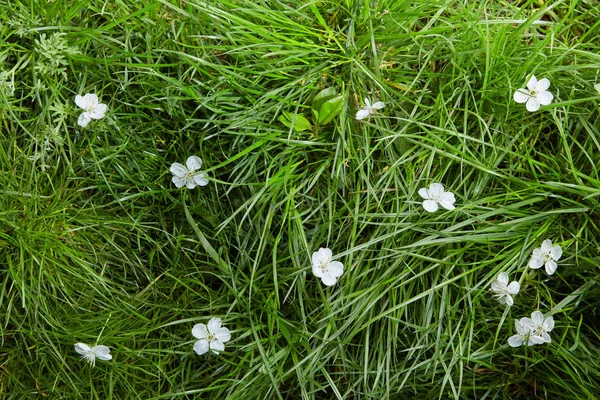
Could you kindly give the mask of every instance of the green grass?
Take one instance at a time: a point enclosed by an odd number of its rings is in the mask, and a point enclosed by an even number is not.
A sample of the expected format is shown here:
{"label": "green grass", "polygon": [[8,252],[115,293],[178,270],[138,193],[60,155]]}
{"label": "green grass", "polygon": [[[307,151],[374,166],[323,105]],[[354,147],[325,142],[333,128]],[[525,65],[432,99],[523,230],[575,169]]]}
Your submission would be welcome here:
{"label": "green grass", "polygon": [[[533,1],[276,1],[126,0],[0,0],[0,399],[336,399],[542,398],[594,399],[600,397],[600,241],[600,94],[592,86],[600,81],[600,4],[587,0]],[[299,133],[278,121],[284,111],[311,118],[312,97],[329,86],[345,96],[342,112],[332,123]],[[513,321],[538,309],[556,320],[550,344],[512,349],[506,342],[515,330]],[[192,326],[220,316],[233,335],[223,354],[194,354]],[[553,103],[532,114],[511,98],[531,74],[552,80]],[[212,182],[191,191],[174,187],[168,167],[192,155],[199,155]],[[346,268],[337,285],[327,289],[311,272],[310,256],[321,247],[329,247]],[[563,246],[563,255],[553,276],[526,267],[531,253],[546,237]],[[417,190],[439,181],[457,196],[456,211],[424,212]],[[80,129],[74,96],[94,92],[110,107],[105,118]],[[522,283],[513,307],[507,310],[493,299],[488,287],[502,270]],[[109,345],[113,359],[88,366],[73,349],[75,342]],[[354,117],[365,97],[386,102],[380,114],[358,123]]]}

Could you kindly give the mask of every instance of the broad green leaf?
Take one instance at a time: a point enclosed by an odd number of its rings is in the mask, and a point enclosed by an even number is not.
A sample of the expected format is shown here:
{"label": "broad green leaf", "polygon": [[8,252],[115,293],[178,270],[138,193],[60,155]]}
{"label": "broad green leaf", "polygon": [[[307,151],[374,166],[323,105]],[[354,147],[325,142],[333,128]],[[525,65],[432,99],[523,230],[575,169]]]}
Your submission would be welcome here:
{"label": "broad green leaf", "polygon": [[344,99],[343,96],[338,96],[329,100],[322,104],[318,114],[318,123],[324,125],[332,121],[341,111],[343,107],[343,103]]}
{"label": "broad green leaf", "polygon": [[281,122],[288,128],[293,128],[295,131],[300,132],[306,130],[311,129],[311,124],[303,115],[299,114],[293,114],[283,111],[281,116],[277,119]]}
{"label": "broad green leaf", "polygon": [[319,92],[314,98],[312,104],[312,109],[318,114],[323,104],[329,100],[337,96],[337,92],[336,88],[332,87],[331,88],[327,88]]}

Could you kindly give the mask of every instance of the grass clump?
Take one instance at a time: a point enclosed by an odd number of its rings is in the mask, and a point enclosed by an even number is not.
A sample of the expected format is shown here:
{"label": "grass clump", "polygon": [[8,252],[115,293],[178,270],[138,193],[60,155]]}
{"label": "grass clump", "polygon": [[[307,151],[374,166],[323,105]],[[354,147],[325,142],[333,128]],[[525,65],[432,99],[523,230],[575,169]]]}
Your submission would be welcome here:
{"label": "grass clump", "polygon": [[[8,399],[37,398],[159,399],[197,398],[325,398],[597,398],[600,394],[598,303],[599,292],[600,94],[596,91],[600,8],[587,1],[460,2],[356,1],[305,2],[195,1],[0,1],[0,266],[0,397]],[[506,340],[515,333],[514,321],[539,310],[555,319],[551,343],[511,349]],[[220,317],[233,336],[221,354],[195,355],[191,327]],[[552,103],[531,114],[512,98],[532,74],[551,81]],[[173,186],[169,168],[193,155],[201,157],[210,184],[190,190]],[[326,287],[311,272],[311,254],[328,246],[345,269],[335,286]],[[532,251],[548,238],[564,250],[555,275],[527,268]],[[455,210],[426,213],[418,191],[437,181],[456,196]],[[80,128],[74,97],[94,92],[109,107],[105,117]],[[498,305],[488,288],[501,271],[522,284],[511,308]],[[337,116],[325,122],[312,112],[313,100],[323,89],[335,89]],[[114,358],[88,366],[72,348],[77,343],[108,345]],[[359,122],[354,117],[366,100],[385,102],[385,108]],[[309,122],[303,130],[285,122],[300,114]]]}

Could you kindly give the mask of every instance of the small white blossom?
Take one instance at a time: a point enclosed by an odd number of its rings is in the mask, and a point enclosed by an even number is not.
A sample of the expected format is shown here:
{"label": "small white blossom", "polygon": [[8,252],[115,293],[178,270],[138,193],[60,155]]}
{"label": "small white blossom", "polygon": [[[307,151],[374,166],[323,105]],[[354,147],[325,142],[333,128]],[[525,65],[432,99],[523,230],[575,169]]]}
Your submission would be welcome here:
{"label": "small white blossom", "polygon": [[91,347],[86,344],[82,343],[76,343],[74,347],[76,352],[82,355],[81,359],[85,359],[87,361],[93,366],[95,366],[95,360],[96,358],[107,361],[112,359],[112,355],[109,354],[110,350],[107,346],[99,345]]}
{"label": "small white blossom", "polygon": [[203,324],[195,324],[192,330],[192,335],[199,340],[194,343],[193,350],[199,355],[205,354],[210,350],[217,355],[220,351],[224,351],[224,343],[227,342],[231,339],[231,335],[229,329],[222,327],[222,322],[220,318],[211,318],[207,325]]}
{"label": "small white blossom", "polygon": [[540,344],[544,343],[544,339],[538,336],[535,336],[532,331],[530,326],[522,321],[526,318],[521,318],[521,320],[515,320],[515,326],[517,333],[509,338],[508,342],[511,347],[519,347],[525,343],[528,347],[536,344]]}
{"label": "small white blossom", "polygon": [[600,83],[596,84],[594,84],[594,88],[599,94],[600,92]]}
{"label": "small white blossom", "polygon": [[501,304],[511,306],[514,304],[512,296],[518,294],[520,288],[520,284],[516,281],[514,281],[509,284],[508,274],[504,272],[501,272],[496,280],[492,283],[491,287],[494,292],[494,297],[496,297]]}
{"label": "small white blossom", "polygon": [[546,90],[550,87],[550,82],[546,77],[537,82],[536,77],[532,75],[527,84],[527,89],[521,88],[516,91],[514,95],[514,100],[518,103],[526,103],[526,107],[528,111],[533,112],[539,110],[540,105],[549,105],[553,99],[553,95]]}
{"label": "small white blossom", "polygon": [[361,120],[371,115],[376,114],[377,110],[379,109],[383,109],[385,105],[384,104],[383,102],[378,101],[371,105],[370,101],[368,98],[364,98],[365,106],[363,107],[357,112],[356,117],[357,120]]}
{"label": "small white blossom", "polygon": [[336,261],[332,261],[332,251],[328,248],[321,248],[312,254],[312,271],[315,276],[321,279],[326,286],[333,286],[336,282],[338,277],[340,277],[343,273],[343,263]]}
{"label": "small white blossom", "polygon": [[550,343],[551,339],[548,333],[553,329],[554,325],[554,321],[552,316],[547,317],[549,318],[544,319],[544,315],[539,311],[535,311],[531,314],[531,318],[525,317],[521,319],[521,323],[528,326],[531,332],[532,338],[540,338],[544,341],[541,343]]}
{"label": "small white blossom", "polygon": [[424,188],[419,189],[418,194],[424,199],[423,204],[424,209],[429,212],[434,212],[438,210],[438,204],[448,210],[453,210],[456,208],[454,206],[455,198],[453,193],[444,191],[443,185],[438,183],[432,183],[428,189]]}
{"label": "small white blossom", "polygon": [[76,95],[75,100],[76,105],[85,111],[79,116],[78,120],[78,124],[83,127],[86,127],[91,120],[92,119],[99,119],[103,118],[107,110],[107,105],[105,104],[99,103],[99,100],[96,94],[89,94],[89,93],[84,96]]}
{"label": "small white blossom", "polygon": [[205,186],[209,183],[205,173],[198,171],[202,165],[202,161],[200,157],[195,156],[191,156],[186,160],[186,167],[179,163],[173,163],[169,171],[173,174],[172,181],[178,189],[186,185],[188,189],[192,189],[198,186]]}
{"label": "small white blossom", "polygon": [[556,245],[552,247],[552,240],[547,239],[542,242],[541,248],[537,248],[533,250],[533,253],[528,265],[533,269],[538,269],[544,266],[546,271],[548,275],[552,275],[556,271],[557,267],[557,261],[561,258],[562,254],[562,250],[560,246]]}

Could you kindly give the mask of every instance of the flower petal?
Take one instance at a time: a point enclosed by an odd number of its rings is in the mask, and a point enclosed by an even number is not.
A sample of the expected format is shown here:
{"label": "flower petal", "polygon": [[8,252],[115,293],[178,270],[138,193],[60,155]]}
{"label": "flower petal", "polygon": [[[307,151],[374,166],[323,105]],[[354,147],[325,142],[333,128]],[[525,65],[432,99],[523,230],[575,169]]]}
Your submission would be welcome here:
{"label": "flower petal", "polygon": [[223,343],[224,343],[230,340],[231,338],[230,330],[222,327],[218,329],[213,333],[217,339],[218,340]]}
{"label": "flower petal", "polygon": [[213,353],[217,354],[220,352],[224,351],[224,345],[221,341],[217,340],[212,340],[209,345],[211,350],[213,351]]}
{"label": "flower petal", "polygon": [[80,95],[76,95],[75,100],[76,105],[81,108],[84,109],[86,109],[88,105],[86,102],[84,97]]}
{"label": "flower petal", "polygon": [[[542,344],[546,341],[544,337],[537,335],[530,335],[529,338],[528,345]],[[549,339],[548,335],[546,333],[546,335],[548,338]]]}
{"label": "flower petal", "polygon": [[514,94],[514,96],[513,97],[515,102],[520,103],[525,103],[530,97],[529,92],[524,89],[518,89]]}
{"label": "flower petal", "polygon": [[189,171],[194,171],[200,169],[202,165],[202,161],[200,157],[196,156],[190,156],[186,161],[186,165]]}
{"label": "flower petal", "polygon": [[328,272],[325,272],[321,278],[322,282],[327,286],[332,286],[336,283],[337,279],[333,275]]}
{"label": "flower petal", "polygon": [[536,84],[537,84],[537,80],[535,76],[536,75],[532,75],[529,80],[527,84],[526,83],[527,88],[531,91],[535,90]]}
{"label": "flower petal", "polygon": [[194,189],[197,185],[193,180],[192,178],[192,180],[188,180],[186,181],[186,185],[188,189]]}
{"label": "flower petal", "polygon": [[209,349],[209,344],[208,340],[204,339],[202,339],[195,342],[193,348],[195,352],[199,355],[201,355],[207,353]]}
{"label": "flower petal", "polygon": [[506,284],[504,284],[498,280],[494,280],[491,285],[491,289],[496,292],[503,293],[506,288]]}
{"label": "flower petal", "polygon": [[383,109],[385,105],[384,103],[379,101],[379,102],[374,103],[372,106],[373,109]]}
{"label": "flower petal", "polygon": [[511,336],[508,340],[508,344],[512,347],[519,347],[522,345],[523,341],[521,335],[516,334],[518,335]]}
{"label": "flower petal", "polygon": [[552,247],[552,248],[550,251],[550,256],[551,256],[553,260],[557,261],[561,258],[562,254],[562,250],[560,246],[556,245]]}
{"label": "flower petal", "polygon": [[364,109],[362,109],[357,112],[356,117],[357,120],[361,120],[369,116],[369,111]]}
{"label": "flower petal", "polygon": [[199,173],[195,175],[194,175],[193,179],[196,184],[200,186],[206,186],[209,182],[205,173]]}
{"label": "flower petal", "polygon": [[328,264],[328,270],[330,274],[334,277],[338,277],[342,275],[343,273],[343,264],[337,261],[333,261]]}
{"label": "flower petal", "polygon": [[534,255],[532,255],[532,257],[529,262],[528,264],[530,268],[534,269],[538,269],[542,267],[544,265],[544,261],[542,257]]}
{"label": "flower petal", "polygon": [[520,284],[516,281],[514,281],[510,283],[507,288],[508,293],[515,295],[519,293],[520,289]]}
{"label": "flower petal", "polygon": [[433,183],[429,186],[428,191],[428,195],[432,198],[436,198],[441,195],[444,191],[444,188],[442,184],[438,183]]}
{"label": "flower petal", "polygon": [[187,173],[188,169],[181,164],[176,162],[175,164],[174,162],[170,168],[170,172],[176,176],[180,177],[184,177]]}
{"label": "flower petal", "polygon": [[543,324],[544,320],[543,314],[539,311],[533,311],[531,315],[531,319],[533,323],[537,328],[537,326],[541,326]]}
{"label": "flower petal", "polygon": [[552,93],[545,91],[543,92],[541,92],[536,95],[537,100],[539,101],[541,105],[548,105],[552,103],[553,97]]}
{"label": "flower petal", "polygon": [[557,264],[555,261],[551,260],[550,260],[545,263],[545,270],[548,275],[553,275],[557,268]]}
{"label": "flower petal", "polygon": [[84,112],[78,116],[78,125],[80,125],[82,127],[86,127],[89,123],[92,120],[89,114],[90,113]]}
{"label": "flower petal", "polygon": [[97,345],[92,348],[91,351],[95,353],[95,354],[98,359],[107,361],[112,359],[112,355],[108,354],[110,353],[110,349],[106,346],[102,345]]}
{"label": "flower petal", "polygon": [[328,248],[320,248],[318,251],[313,253],[312,258],[312,264],[317,266],[321,266],[327,264],[331,260],[332,256],[332,251]]}
{"label": "flower petal", "polygon": [[105,104],[99,104],[94,107],[94,108],[92,112],[90,112],[90,117],[94,119],[99,119],[103,118],[107,110],[107,105]]}
{"label": "flower petal", "polygon": [[505,287],[508,285],[509,279],[508,275],[506,272],[502,272],[498,275],[497,280],[500,283]]}
{"label": "flower petal", "polygon": [[454,206],[455,198],[454,194],[450,192],[444,192],[440,197],[440,205],[444,208],[448,210],[454,210],[455,208]]}
{"label": "flower petal", "polygon": [[420,190],[419,188],[418,194],[424,199],[430,199],[426,188],[421,188]]}
{"label": "flower petal", "polygon": [[426,211],[430,212],[434,212],[438,210],[438,203],[432,200],[426,200],[424,201],[423,202],[423,206]]}
{"label": "flower petal", "polygon": [[508,306],[512,306],[514,304],[514,300],[513,299],[510,295],[507,295],[503,297],[504,302],[503,303]]}
{"label": "flower petal", "polygon": [[551,83],[550,82],[547,78],[544,78],[540,80],[535,84],[534,89],[537,92],[542,92],[547,91],[547,90],[550,86]]}
{"label": "flower petal", "polygon": [[364,101],[365,105],[367,109],[370,109],[371,107],[370,99],[369,98],[365,98]]}
{"label": "flower petal", "polygon": [[92,93],[89,93],[84,96],[84,102],[89,106],[94,106],[98,104],[99,102],[98,96],[97,95]]}
{"label": "flower petal", "polygon": [[74,346],[76,352],[84,356],[88,354],[91,350],[90,346],[86,345],[88,344],[80,343],[76,343]]}
{"label": "flower petal", "polygon": [[544,321],[543,325],[543,329],[547,332],[551,332],[554,327],[554,320],[552,316],[550,316]]}
{"label": "flower petal", "polygon": [[313,265],[312,267],[312,271],[315,276],[319,278],[321,278],[324,274],[324,272],[320,265]]}
{"label": "flower petal", "polygon": [[195,324],[192,330],[192,334],[195,338],[200,339],[207,339],[208,337],[208,330],[206,325],[204,324]]}
{"label": "flower petal", "polygon": [[543,254],[549,254],[549,253],[552,248],[552,241],[549,239],[547,239],[543,241],[541,246],[541,250]]}
{"label": "flower petal", "polygon": [[534,97],[530,97],[526,103],[526,109],[531,112],[534,112],[539,110],[540,106],[540,102]]}
{"label": "flower petal", "polygon": [[220,318],[214,317],[216,318],[211,318],[208,323],[207,326],[209,332],[214,334],[217,330],[221,328],[222,324],[222,320]]}
{"label": "flower petal", "polygon": [[172,181],[178,189],[186,185],[187,180],[185,178],[177,176],[173,176],[172,179]]}

